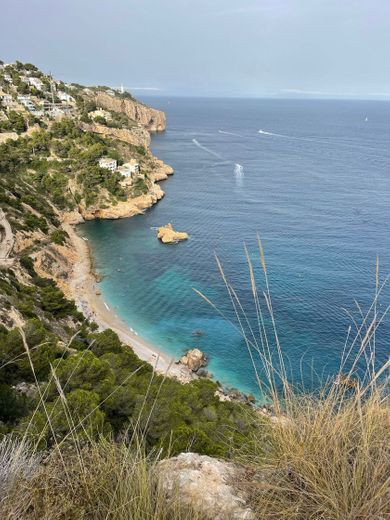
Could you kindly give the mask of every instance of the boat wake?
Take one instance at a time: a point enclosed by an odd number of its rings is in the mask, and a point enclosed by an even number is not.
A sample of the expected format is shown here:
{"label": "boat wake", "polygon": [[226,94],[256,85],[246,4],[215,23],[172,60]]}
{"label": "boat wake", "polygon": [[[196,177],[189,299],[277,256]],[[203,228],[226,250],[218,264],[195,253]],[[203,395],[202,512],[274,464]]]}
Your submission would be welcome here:
{"label": "boat wake", "polygon": [[[299,137],[283,134],[274,133],[270,132],[260,129],[258,132],[259,134],[269,136],[276,137],[293,140],[309,142],[324,144],[324,142],[321,138]],[[337,143],[332,143],[328,141],[329,142],[325,142],[325,144],[339,144]]]}
{"label": "boat wake", "polygon": [[235,163],[234,169],[234,173],[237,187],[238,186],[242,186],[243,182],[244,175],[244,171],[243,166],[238,163]]}
{"label": "boat wake", "polygon": [[242,184],[242,180],[244,176],[244,172],[242,164],[237,163],[232,162],[234,161],[227,160],[219,154],[208,148],[197,141],[197,139],[192,139],[192,141],[197,147],[206,152],[217,158],[223,162],[218,162],[218,167],[224,164],[228,165],[234,164],[234,175],[236,179],[236,182]]}
{"label": "boat wake", "polygon": [[218,133],[226,135],[234,136],[238,137],[243,138],[245,137],[240,134],[235,133],[222,130],[218,130]]}
{"label": "boat wake", "polygon": [[259,134],[272,136],[276,136],[287,137],[280,134],[277,134],[270,132],[265,131],[261,129],[258,132]]}
{"label": "boat wake", "polygon": [[210,149],[203,145],[199,143],[196,139],[192,139],[192,141],[195,145],[196,146],[202,150],[210,154],[219,159],[223,159],[223,157],[219,154]]}
{"label": "boat wake", "polygon": [[243,166],[235,162],[234,173],[237,177],[243,177],[244,175],[244,173]]}

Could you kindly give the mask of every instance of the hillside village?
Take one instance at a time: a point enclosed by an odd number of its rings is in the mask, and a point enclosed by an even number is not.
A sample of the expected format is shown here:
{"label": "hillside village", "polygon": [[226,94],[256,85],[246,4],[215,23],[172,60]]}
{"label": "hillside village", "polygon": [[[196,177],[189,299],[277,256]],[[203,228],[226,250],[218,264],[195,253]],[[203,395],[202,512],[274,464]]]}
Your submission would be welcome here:
{"label": "hillside village", "polygon": [[[136,101],[129,93],[107,87],[86,87],[57,80],[39,70],[35,65],[18,62],[9,65],[0,61],[0,144],[4,142],[5,150],[21,146],[25,139],[30,139],[35,161],[44,161],[50,183],[60,184],[66,188],[61,195],[68,200],[63,209],[71,210],[77,207],[83,218],[94,218],[102,208],[116,207],[113,212],[103,214],[115,218],[140,212],[163,196],[163,192],[154,183],[165,178],[172,172],[171,168],[154,158],[148,148],[150,142],[149,131],[165,129],[165,119],[163,114]],[[150,200],[134,200],[150,193]],[[11,141],[19,141],[19,145],[11,145]]]}

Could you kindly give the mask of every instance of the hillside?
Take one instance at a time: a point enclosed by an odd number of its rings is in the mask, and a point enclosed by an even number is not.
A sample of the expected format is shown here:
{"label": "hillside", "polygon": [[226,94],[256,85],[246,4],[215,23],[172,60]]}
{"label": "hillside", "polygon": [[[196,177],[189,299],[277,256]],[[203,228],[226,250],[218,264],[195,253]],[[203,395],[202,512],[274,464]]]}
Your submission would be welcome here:
{"label": "hillside", "polygon": [[[79,303],[85,286],[73,285],[74,269],[81,259],[74,226],[89,219],[129,217],[141,213],[164,196],[158,183],[174,171],[152,155],[149,148],[151,132],[165,130],[165,115],[125,94],[106,87],[88,87],[60,82],[29,64],[0,64],[0,517],[14,519],[104,519],[219,520],[242,519],[349,520],[390,518],[389,443],[390,421],[387,380],[389,362],[375,374],[371,341],[381,320],[367,312],[357,336],[357,358],[367,359],[366,379],[359,381],[353,372],[341,373],[313,396],[294,389],[287,378],[280,346],[272,353],[265,328],[259,328],[261,338],[257,352],[266,374],[259,384],[268,389],[271,407],[256,408],[253,395],[235,401],[208,377],[191,377],[185,385],[136,356],[133,343],[123,341],[111,328],[102,327]],[[264,256],[259,240],[260,261],[267,283],[267,311],[274,320]],[[255,302],[259,303],[253,266],[248,256],[250,280]]]}
{"label": "hillside", "polygon": [[[23,429],[33,413],[37,426],[44,420],[38,404],[41,386],[47,394],[47,406],[55,408],[59,396],[49,379],[53,368],[64,385],[72,371],[72,382],[68,382],[65,393],[76,414],[94,409],[89,426],[94,437],[103,433],[117,435],[142,413],[142,417],[150,416],[147,443],[150,447],[170,442],[177,436],[181,443],[193,436],[201,452],[224,454],[229,448],[219,442],[224,430],[233,428],[235,432],[231,440],[233,446],[251,427],[240,406],[230,403],[221,403],[215,395],[217,387],[212,381],[200,380],[184,386],[171,379],[160,388],[163,378],[159,376],[152,377],[152,367],[138,359],[129,346],[122,344],[114,332],[108,330],[99,332],[97,325],[84,316],[69,297],[69,278],[75,259],[74,245],[68,232],[69,226],[92,218],[117,218],[141,213],[164,195],[156,182],[166,178],[173,170],[155,158],[149,150],[149,131],[165,129],[165,115],[134,100],[131,96],[100,87],[90,88],[59,82],[30,65],[18,63],[0,69],[2,129],[3,142],[0,146],[1,253],[0,264],[0,356],[1,372],[0,427],[3,432]],[[59,412],[56,430],[41,432],[40,443],[51,446],[55,436],[66,437],[65,417]],[[114,171],[98,165],[102,159],[115,160],[118,166]],[[24,331],[31,354],[32,369],[19,328]],[[127,176],[126,165],[137,165],[136,171]],[[158,412],[151,407],[158,392],[159,396]],[[141,406],[150,384],[148,404]]]}

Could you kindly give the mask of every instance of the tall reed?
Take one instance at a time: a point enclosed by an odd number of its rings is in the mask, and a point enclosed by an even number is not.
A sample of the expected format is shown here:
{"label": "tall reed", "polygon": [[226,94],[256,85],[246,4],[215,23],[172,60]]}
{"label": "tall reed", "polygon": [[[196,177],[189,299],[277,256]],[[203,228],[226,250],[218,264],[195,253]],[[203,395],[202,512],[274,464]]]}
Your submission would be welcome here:
{"label": "tall reed", "polygon": [[[234,311],[235,320],[230,320],[244,340],[257,378],[260,393],[272,402],[274,413],[265,429],[255,435],[241,451],[239,458],[241,462],[254,468],[257,476],[245,484],[251,495],[253,506],[261,519],[339,520],[390,519],[390,412],[388,388],[390,360],[377,367],[377,349],[376,332],[388,313],[390,306],[381,311],[377,301],[389,278],[380,282],[378,261],[376,268],[375,296],[365,314],[359,306],[360,322],[354,321],[355,333],[349,328],[343,352],[340,355],[340,369],[332,380],[323,381],[315,393],[299,390],[287,376],[285,358],[277,331],[267,268],[262,243],[258,236],[259,263],[264,277],[261,292],[255,276],[255,267],[245,246],[251,290],[255,309],[256,320],[253,324],[235,289],[230,283],[218,258],[217,263]],[[220,312],[203,293],[197,293]]]}

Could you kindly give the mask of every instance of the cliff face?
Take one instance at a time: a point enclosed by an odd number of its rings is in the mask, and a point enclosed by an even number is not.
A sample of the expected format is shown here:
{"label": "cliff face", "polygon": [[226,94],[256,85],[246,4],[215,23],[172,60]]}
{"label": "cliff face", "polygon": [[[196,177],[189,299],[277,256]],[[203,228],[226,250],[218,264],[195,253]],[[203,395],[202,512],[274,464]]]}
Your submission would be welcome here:
{"label": "cliff face", "polygon": [[92,207],[86,208],[80,205],[79,207],[79,211],[84,220],[105,219],[112,219],[127,218],[142,213],[160,200],[164,196],[164,192],[159,185],[153,183],[146,194],[134,198],[130,198],[126,201],[120,201],[114,204],[104,208],[98,207]]}
{"label": "cliff face", "polygon": [[102,135],[106,137],[120,140],[136,146],[141,146],[145,148],[148,148],[150,144],[150,137],[149,133],[146,129],[141,126],[135,126],[129,129],[125,128],[122,129],[110,128],[104,125],[99,124],[95,123],[91,124],[83,123],[82,126],[83,130],[88,131]]}
{"label": "cliff face", "polygon": [[104,109],[126,114],[129,118],[137,122],[150,132],[160,132],[166,130],[166,120],[164,112],[146,106],[130,99],[114,97],[104,92],[98,91],[95,96],[95,101],[98,106]]}

